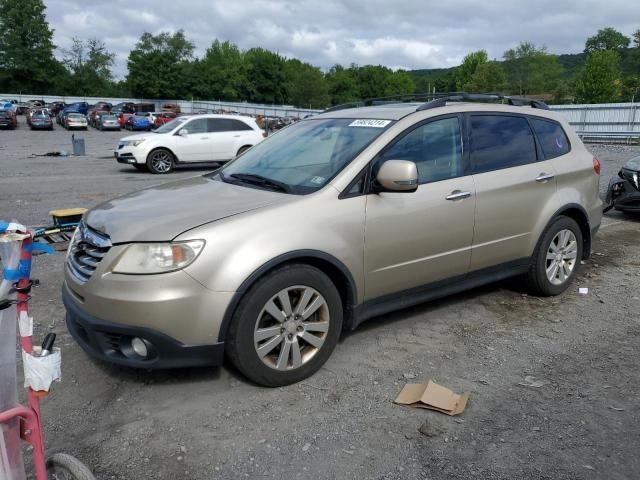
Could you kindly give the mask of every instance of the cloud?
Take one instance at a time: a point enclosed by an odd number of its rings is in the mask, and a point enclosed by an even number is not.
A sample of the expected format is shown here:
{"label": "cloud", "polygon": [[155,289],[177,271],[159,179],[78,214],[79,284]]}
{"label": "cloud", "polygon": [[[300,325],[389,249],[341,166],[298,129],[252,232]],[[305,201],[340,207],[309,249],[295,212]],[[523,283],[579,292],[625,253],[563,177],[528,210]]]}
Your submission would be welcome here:
{"label": "cloud", "polygon": [[605,26],[612,26],[628,35],[639,27],[640,3],[618,0],[600,1],[538,0],[534,2],[503,0],[484,2],[468,0],[451,0],[437,3],[420,0],[253,0],[191,0],[187,2],[172,0],[139,0],[133,5],[130,0],[112,0],[105,2],[70,0],[45,0],[48,21],[55,30],[54,41],[60,48],[68,48],[73,36],[81,38],[97,37],[105,41],[108,49],[116,54],[116,75],[126,75],[126,58],[141,34],[146,31],[154,33],[183,29],[196,46],[196,54],[202,54],[214,39],[229,40],[244,49],[258,46],[296,57],[325,69],[335,64],[376,64],[410,69],[450,67],[459,64],[466,53],[485,48],[491,58],[501,58],[504,51],[524,41],[547,46],[552,53],[581,52],[586,38]]}

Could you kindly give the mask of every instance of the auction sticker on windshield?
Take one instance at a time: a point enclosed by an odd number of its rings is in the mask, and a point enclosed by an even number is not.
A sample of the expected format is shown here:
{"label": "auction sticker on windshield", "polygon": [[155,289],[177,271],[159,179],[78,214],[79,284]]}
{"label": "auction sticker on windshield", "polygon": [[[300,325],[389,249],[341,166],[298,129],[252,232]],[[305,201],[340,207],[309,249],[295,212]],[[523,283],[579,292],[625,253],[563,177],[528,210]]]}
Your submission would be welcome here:
{"label": "auction sticker on windshield", "polygon": [[349,124],[350,127],[364,127],[383,128],[390,124],[392,120],[368,119],[358,119]]}

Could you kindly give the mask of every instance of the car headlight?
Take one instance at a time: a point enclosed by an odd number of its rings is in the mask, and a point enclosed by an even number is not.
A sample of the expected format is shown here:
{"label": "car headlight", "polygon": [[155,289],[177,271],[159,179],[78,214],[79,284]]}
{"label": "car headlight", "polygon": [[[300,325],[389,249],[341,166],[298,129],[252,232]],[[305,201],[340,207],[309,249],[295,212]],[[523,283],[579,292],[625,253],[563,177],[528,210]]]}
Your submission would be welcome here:
{"label": "car headlight", "polygon": [[125,250],[118,260],[113,269],[113,273],[132,274],[151,274],[164,273],[179,270],[191,264],[198,256],[202,250],[205,244],[205,240],[191,240],[183,242],[153,243],[140,243],[130,244]]}
{"label": "car headlight", "polygon": [[138,139],[136,140],[126,141],[122,141],[121,140],[120,145],[125,146],[134,146],[134,147],[139,145],[145,141],[145,139]]}

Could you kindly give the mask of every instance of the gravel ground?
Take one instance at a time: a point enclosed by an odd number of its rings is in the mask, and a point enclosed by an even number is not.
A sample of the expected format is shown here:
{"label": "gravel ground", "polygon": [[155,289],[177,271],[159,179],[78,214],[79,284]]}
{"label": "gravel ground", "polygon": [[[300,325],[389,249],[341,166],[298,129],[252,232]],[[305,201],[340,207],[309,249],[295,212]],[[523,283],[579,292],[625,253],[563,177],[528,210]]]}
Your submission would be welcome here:
{"label": "gravel ground", "polygon": [[[71,452],[90,466],[99,479],[237,479],[241,478],[342,479],[631,479],[640,477],[640,378],[639,365],[640,303],[640,219],[614,214],[606,217],[594,246],[595,255],[582,266],[575,285],[560,297],[543,299],[527,296],[514,281],[495,284],[373,320],[352,333],[345,334],[327,365],[308,381],[285,388],[265,389],[251,385],[227,367],[158,372],[130,370],[89,360],[66,332],[60,295],[63,254],[36,257],[34,275],[42,281],[31,302],[38,339],[50,330],[58,333],[64,356],[64,380],[44,403],[45,433],[49,450]],[[81,132],[88,145],[86,158],[29,158],[29,154],[70,149],[70,133],[58,128],[52,132],[29,132],[23,124],[17,131],[0,131],[0,217],[15,217],[28,225],[46,222],[50,208],[90,206],[112,196],[165,180],[115,164],[111,149],[123,133]],[[408,377],[420,380],[430,378],[456,391],[470,390],[468,407],[459,418],[393,405],[392,401]],[[627,159],[640,153],[638,147],[591,146],[603,164],[603,186]],[[174,179],[204,172],[190,169],[169,176]],[[523,386],[528,375],[544,384],[538,387]],[[588,296],[577,295],[578,286],[590,287]]]}

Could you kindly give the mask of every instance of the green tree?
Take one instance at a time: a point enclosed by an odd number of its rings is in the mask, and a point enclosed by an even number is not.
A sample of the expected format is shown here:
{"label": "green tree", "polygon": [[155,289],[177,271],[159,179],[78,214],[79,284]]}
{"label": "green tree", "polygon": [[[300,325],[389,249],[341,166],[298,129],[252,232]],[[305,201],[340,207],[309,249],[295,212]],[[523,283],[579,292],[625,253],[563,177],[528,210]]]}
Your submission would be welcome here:
{"label": "green tree", "polygon": [[540,48],[531,43],[523,42],[514,49],[510,49],[504,53],[503,67],[505,71],[510,92],[524,95],[535,93],[551,92],[563,75],[563,67],[559,64],[557,55],[549,54],[544,46]]}
{"label": "green tree", "polygon": [[42,0],[0,0],[0,91],[10,92],[46,93],[52,87],[52,80],[49,75],[51,71],[59,69],[53,55],[54,47],[52,40],[53,33],[45,17],[45,6]]}
{"label": "green tree", "polygon": [[636,48],[640,48],[640,29],[637,29],[632,35],[633,40],[635,49]]}
{"label": "green tree", "polygon": [[613,50],[601,50],[593,52],[589,55],[584,66],[576,80],[576,98],[579,103],[608,103],[618,101],[621,91],[621,84],[619,64],[620,58],[619,53]]}
{"label": "green tree", "polygon": [[475,52],[470,53],[464,57],[462,64],[455,69],[456,84],[456,88],[461,91],[469,87],[465,86],[470,82],[477,69],[488,61],[488,56],[486,50],[480,50]]}
{"label": "green tree", "polygon": [[324,76],[320,69],[309,64],[296,59],[291,59],[286,62],[287,89],[287,102],[299,107],[324,108],[329,104],[329,99],[328,86]]}
{"label": "green tree", "polygon": [[128,73],[127,80],[133,96],[149,98],[177,98],[191,92],[186,92],[184,74],[193,58],[194,44],[185,37],[184,32],[181,30],[173,34],[165,32],[155,35],[145,32],[129,55],[128,60]]}
{"label": "green tree", "polygon": [[506,84],[506,78],[504,70],[498,62],[494,61],[479,64],[469,79],[463,86],[464,91],[477,92],[502,92]]}
{"label": "green tree", "polygon": [[241,91],[246,80],[244,74],[243,54],[237,46],[227,41],[222,42],[216,39],[206,51],[196,68],[197,92],[200,97],[205,98],[232,101],[241,99]]}
{"label": "green tree", "polygon": [[70,79],[74,86],[76,92],[91,96],[107,95],[113,92],[113,88],[111,68],[114,64],[115,54],[108,51],[104,42],[95,38],[84,41],[74,37],[70,48],[63,51],[64,55],[63,62],[71,73]]}
{"label": "green tree", "polygon": [[358,83],[355,77],[355,67],[347,69],[340,65],[334,65],[326,75],[331,104],[336,105],[357,101],[360,97],[358,87]]}
{"label": "green tree", "polygon": [[260,103],[275,103],[280,104],[285,102],[287,94],[285,68],[285,59],[278,54],[262,48],[252,48],[245,52],[244,56],[245,74],[246,81],[244,83],[244,99],[250,101]]}
{"label": "green tree", "polygon": [[588,54],[598,51],[605,50],[613,50],[620,51],[628,47],[630,43],[630,39],[610,26],[598,31],[596,35],[590,37],[586,40],[584,52]]}

